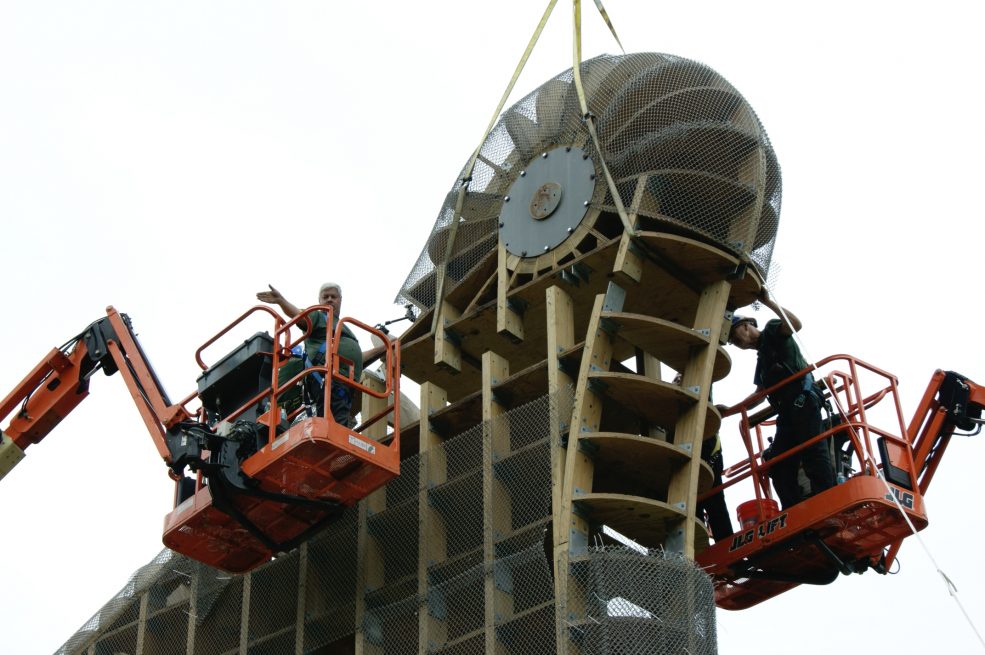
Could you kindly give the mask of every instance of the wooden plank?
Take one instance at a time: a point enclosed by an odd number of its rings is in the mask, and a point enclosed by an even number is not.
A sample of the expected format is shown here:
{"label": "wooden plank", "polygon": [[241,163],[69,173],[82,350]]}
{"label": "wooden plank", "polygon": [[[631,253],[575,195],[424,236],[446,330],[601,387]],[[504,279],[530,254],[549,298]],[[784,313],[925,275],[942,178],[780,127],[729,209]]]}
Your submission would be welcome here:
{"label": "wooden plank", "polygon": [[[681,469],[673,478],[669,492],[669,502],[676,506],[682,506],[689,518],[695,516],[701,443],[703,439],[712,435],[718,430],[720,419],[718,413],[709,402],[713,369],[721,322],[729,297],[730,282],[723,280],[709,285],[702,294],[695,327],[710,329],[710,346],[695,350],[683,373],[683,387],[688,388],[698,387],[697,396],[699,404],[711,408],[717,420],[709,421],[707,412],[691,411],[683,413],[676,425],[674,439],[676,444],[690,449],[693,454],[690,466]],[[704,529],[695,531],[695,521],[688,520],[683,523],[683,555],[693,558],[695,554],[695,539],[699,536],[703,539],[708,538]]]}
{"label": "wooden plank", "polygon": [[[641,374],[650,379],[663,380],[663,364],[659,359],[650,353],[645,352],[638,348],[636,348],[637,359],[640,360],[640,354],[642,354]],[[646,435],[663,441],[667,441],[667,432],[663,427],[658,426],[646,425]]]}
{"label": "wooden plank", "polygon": [[460,372],[462,367],[461,356],[458,344],[448,331],[449,325],[459,319],[461,315],[460,310],[445,300],[438,317],[437,328],[434,335],[434,364],[453,372]]}
{"label": "wooden plank", "polygon": [[[447,466],[442,436],[435,430],[429,418],[447,405],[447,395],[444,390],[430,382],[425,382],[420,389],[420,406],[423,419],[420,443],[420,472],[418,497],[419,517],[419,558],[417,570],[418,597],[426,598],[428,593],[428,570],[431,562],[442,562],[447,556],[447,536],[444,522],[440,514],[428,501],[428,490],[447,481]],[[442,643],[447,641],[447,622],[434,616],[426,609],[418,613],[419,634],[418,645],[418,655],[427,655],[432,643]]]}
{"label": "wooden plank", "polygon": [[386,502],[386,487],[382,487],[359,503],[359,509],[357,535],[357,566],[355,600],[355,624],[357,628],[355,638],[355,655],[382,655],[382,647],[367,639],[363,629],[367,607],[366,596],[382,586],[384,579],[383,560],[376,539],[370,535],[368,527],[369,515],[384,510]]}
{"label": "wooden plank", "polygon": [[303,655],[304,651],[305,618],[306,614],[307,598],[308,558],[308,542],[303,542],[299,548],[298,586],[297,593],[297,602],[295,620],[295,655]]}
{"label": "wooden plank", "polygon": [[148,612],[148,606],[149,592],[146,591],[141,594],[138,612],[137,627],[137,632],[135,648],[135,653],[144,653],[144,649],[146,629],[146,624]]}
{"label": "wooden plank", "polygon": [[628,232],[623,234],[620,240],[613,268],[613,272],[620,276],[624,282],[635,283],[639,283],[642,278],[643,268],[643,263],[642,258],[637,249],[633,244],[632,237]]}
{"label": "wooden plank", "polygon": [[616,494],[589,493],[576,496],[575,501],[580,510],[590,517],[591,521],[606,525],[644,546],[651,547],[662,547],[666,541],[669,533],[683,519],[695,524],[691,531],[705,533],[703,541],[697,544],[697,550],[702,550],[708,545],[707,536],[702,524],[688,518],[685,513],[663,502],[647,498]]}
{"label": "wooden plank", "polygon": [[252,571],[243,575],[243,587],[242,592],[240,625],[239,646],[238,650],[241,655],[247,655],[249,639],[249,619],[251,599],[252,577]]}
{"label": "wooden plank", "polygon": [[524,338],[524,328],[522,316],[513,309],[509,301],[510,281],[511,277],[507,268],[507,255],[504,245],[500,242],[498,248],[497,290],[496,313],[496,332],[515,342],[522,342]]}
{"label": "wooden plank", "polygon": [[593,303],[585,339],[585,347],[576,384],[572,417],[564,464],[564,477],[560,510],[555,519],[559,524],[554,551],[556,612],[556,639],[559,654],[569,651],[567,621],[581,619],[585,612],[585,600],[570,582],[569,561],[585,552],[588,546],[589,524],[585,519],[574,513],[573,500],[575,496],[590,492],[594,470],[592,461],[579,446],[580,434],[598,432],[602,411],[602,401],[588,385],[589,373],[593,371],[608,371],[611,365],[612,341],[600,326],[602,309],[605,305],[605,293],[597,294]]}
{"label": "wooden plank", "polygon": [[483,442],[483,478],[482,482],[483,504],[483,555],[485,575],[484,582],[484,596],[485,652],[490,654],[498,652],[495,628],[498,616],[510,616],[513,612],[512,596],[498,589],[496,584],[494,563],[496,559],[495,540],[494,535],[508,532],[511,523],[509,517],[510,500],[508,493],[496,476],[493,465],[497,459],[509,453],[509,425],[502,419],[506,412],[493,395],[493,388],[509,376],[509,361],[490,350],[482,355],[482,418],[485,431]]}
{"label": "wooden plank", "polygon": [[[658,318],[623,312],[604,312],[603,317],[616,324],[616,336],[634,348],[639,348],[677,371],[683,371],[689,359],[691,349],[697,347],[706,347],[709,343],[709,338],[696,330]],[[731,360],[724,348],[718,347],[715,354],[713,380],[723,379],[731,369]],[[617,347],[616,352],[617,359],[623,360],[625,351]]]}
{"label": "wooden plank", "polygon": [[197,618],[198,606],[198,595],[202,570],[200,566],[191,577],[190,589],[189,606],[188,613],[185,652],[188,655],[193,655],[195,649],[196,633],[198,622]]}
{"label": "wooden plank", "polygon": [[[543,360],[543,353],[537,348],[529,348],[525,343],[544,343],[547,337],[546,316],[546,289],[559,284],[571,298],[573,307],[573,322],[576,332],[582,333],[587,325],[595,295],[604,291],[610,279],[609,272],[617,253],[619,239],[614,239],[602,247],[569,263],[565,270],[577,265],[583,276],[567,282],[561,280],[561,273],[541,276],[510,292],[510,298],[519,299],[526,307],[524,314],[524,343],[517,344],[496,332],[497,303],[493,302],[477,307],[447,326],[460,338],[462,369],[456,374],[438,367],[434,360],[434,343],[427,335],[402,344],[401,356],[404,375],[419,383],[430,380],[448,390],[450,400],[455,400],[477,388],[480,383],[481,354],[491,349],[509,360],[514,370],[521,370]],[[624,311],[654,316],[683,325],[693,325],[698,294],[650,260],[644,260],[643,274],[648,282],[644,285],[631,285],[627,288]]]}
{"label": "wooden plank", "polygon": [[[676,426],[688,408],[698,404],[698,395],[671,383],[652,379],[632,373],[608,372],[602,371],[589,374],[590,379],[596,381],[603,388],[601,392],[634,414],[654,424],[667,427]],[[719,428],[721,416],[712,404],[706,402],[703,422],[704,436],[710,436]]]}
{"label": "wooden plank", "polygon": [[425,335],[410,342],[401,344],[401,363],[403,376],[420,383],[431,381],[449,391],[449,400],[456,400],[479,388],[481,381],[480,367],[475,365],[476,359],[465,358],[463,369],[457,372],[435,365],[435,340],[429,335]]}
{"label": "wooden plank", "polygon": [[562,356],[572,350],[575,344],[574,308],[571,297],[560,286],[551,286],[546,291],[546,304],[547,351],[546,370],[548,378],[548,392],[554,400],[550,405],[551,444],[550,448],[552,479],[552,544],[560,543],[559,530],[563,529],[560,520],[564,477],[565,451],[561,444],[572,421],[574,380],[562,369]]}
{"label": "wooden plank", "polygon": [[[364,417],[372,417],[385,410],[389,404],[389,400],[385,398],[379,398],[363,392],[362,404]],[[362,433],[365,437],[378,441],[382,441],[387,437],[388,420],[381,419],[372,425],[364,429]],[[383,380],[374,376],[363,376],[363,384],[368,388],[377,392],[383,392],[387,386]]]}

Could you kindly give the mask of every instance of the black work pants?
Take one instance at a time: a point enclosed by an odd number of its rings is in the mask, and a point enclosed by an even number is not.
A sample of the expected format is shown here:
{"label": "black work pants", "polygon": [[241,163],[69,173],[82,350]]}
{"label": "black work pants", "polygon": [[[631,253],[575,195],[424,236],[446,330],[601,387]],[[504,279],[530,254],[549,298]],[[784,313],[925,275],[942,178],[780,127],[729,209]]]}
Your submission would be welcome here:
{"label": "black work pants", "polygon": [[[801,463],[811,484],[812,494],[818,494],[834,485],[834,475],[827,440],[822,440],[777,464],[770,469],[770,475],[783,509],[789,508],[804,499],[798,481],[798,473]],[[782,402],[778,416],[776,433],[770,450],[771,458],[776,457],[807,441],[821,432],[821,416],[820,407],[816,394],[809,392],[803,392],[797,396]]]}
{"label": "black work pants", "polygon": [[[698,504],[698,514],[705,513],[715,542],[721,541],[734,533],[724,495],[724,490],[716,494],[705,499]],[[712,488],[722,484],[723,462],[722,451],[718,450],[706,459],[714,474]]]}
{"label": "black work pants", "polygon": [[[333,417],[336,422],[346,427],[350,427],[350,415],[354,394],[352,388],[333,380],[330,395],[330,410]],[[305,379],[310,380],[310,395],[314,400],[315,416],[324,416],[324,391],[322,385],[310,375]]]}

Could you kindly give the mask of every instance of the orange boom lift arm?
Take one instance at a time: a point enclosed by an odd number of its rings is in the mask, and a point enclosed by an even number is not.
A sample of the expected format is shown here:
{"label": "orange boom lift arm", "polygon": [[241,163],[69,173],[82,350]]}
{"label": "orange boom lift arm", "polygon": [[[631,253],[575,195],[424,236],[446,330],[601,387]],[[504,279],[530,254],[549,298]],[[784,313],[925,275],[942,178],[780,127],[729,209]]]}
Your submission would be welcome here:
{"label": "orange boom lift arm", "polygon": [[[0,479],[23,458],[25,449],[39,442],[88,396],[90,379],[101,369],[107,376],[119,372],[176,486],[174,510],[165,518],[164,544],[201,562],[232,572],[248,571],[303,541],[343,511],[399,474],[399,348],[384,331],[345,317],[322,336],[298,329],[299,323],[315,312],[325,312],[328,326],[334,325],[331,306],[312,306],[289,322],[268,307],[256,306],[243,314],[198,349],[195,356],[202,370],[197,391],[172,404],[138,342],[128,317],[112,309],[60,348],[53,349],[0,403],[0,421],[14,414],[0,434]],[[353,378],[353,365],[338,354],[338,344],[346,324],[376,335],[384,343],[383,385],[368,386]],[[329,407],[332,390],[344,387],[375,400],[376,413],[354,429],[337,422],[329,411],[320,416],[315,407]],[[206,367],[201,355],[215,341],[258,313],[273,318],[273,333],[259,332],[214,364]],[[296,347],[312,336],[326,339],[326,364],[306,367],[283,382]],[[196,399],[202,405],[193,411],[187,408]]]}
{"label": "orange boom lift arm", "polygon": [[[936,370],[909,425],[904,422],[895,376],[848,355],[836,355],[825,359],[764,391],[758,392],[722,414],[740,416],[740,431],[748,455],[724,471],[723,484],[701,495],[701,500],[741,482],[752,483],[755,498],[739,505],[740,531],[701,552],[695,559],[714,578],[717,606],[727,609],[745,609],[802,584],[829,584],[841,574],[862,573],[870,568],[880,573],[888,572],[904,539],[929,524],[923,498],[956,429],[977,435],[981,430],[985,388],[954,372]],[[820,434],[771,459],[766,436],[775,425],[775,410],[749,415],[748,411],[776,389],[795,382],[812,372],[820,382],[828,415]],[[780,512],[772,498],[769,471],[774,465],[823,440],[833,452],[837,485]]]}

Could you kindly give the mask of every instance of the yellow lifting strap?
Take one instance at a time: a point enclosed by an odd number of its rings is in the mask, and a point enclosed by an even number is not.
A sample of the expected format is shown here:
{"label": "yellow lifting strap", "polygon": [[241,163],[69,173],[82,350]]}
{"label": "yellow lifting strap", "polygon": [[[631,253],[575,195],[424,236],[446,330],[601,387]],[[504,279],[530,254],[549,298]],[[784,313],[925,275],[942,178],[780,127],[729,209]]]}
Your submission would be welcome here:
{"label": "yellow lifting strap", "polygon": [[[431,327],[432,335],[438,329],[445,288],[445,271],[453,252],[465,196],[481,149],[505,105],[558,0],[550,0],[484,132],[465,169],[457,195],[455,208],[443,257],[436,270],[436,295]],[[609,189],[624,227],[631,234],[635,233],[635,227],[631,224],[601,151],[593,117],[588,111],[586,99],[580,76],[581,52],[581,19],[580,0],[573,0],[574,22],[574,63],[573,67],[574,79],[581,110],[601,164]],[[621,50],[625,52],[611,21],[600,0],[595,0],[596,6]]]}
{"label": "yellow lifting strap", "polygon": [[[596,151],[611,195],[624,228],[631,235],[635,235],[636,229],[631,223],[625,209],[600,147],[596,128],[594,123],[595,118],[589,111],[580,73],[581,55],[581,5],[580,0],[573,0],[573,10],[574,14],[573,27],[573,66],[574,80],[583,117]],[[600,0],[594,0],[617,42],[622,48]]]}
{"label": "yellow lifting strap", "polygon": [[558,0],[550,0],[547,7],[530,40],[484,132],[465,169],[457,197],[455,210],[452,220],[444,255],[436,271],[436,297],[430,333],[436,333],[444,294],[445,273],[446,267],[452,255],[465,197],[480,151],[507,101]]}

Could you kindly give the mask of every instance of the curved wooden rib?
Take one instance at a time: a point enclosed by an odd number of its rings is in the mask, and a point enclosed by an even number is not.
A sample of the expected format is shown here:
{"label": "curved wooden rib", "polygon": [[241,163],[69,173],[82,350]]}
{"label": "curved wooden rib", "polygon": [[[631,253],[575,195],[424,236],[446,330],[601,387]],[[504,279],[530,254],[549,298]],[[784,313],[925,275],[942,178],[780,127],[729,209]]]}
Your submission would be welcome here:
{"label": "curved wooden rib", "polygon": [[[676,385],[630,373],[598,372],[589,375],[589,384],[597,387],[599,392],[607,396],[637,415],[653,424],[669,428],[676,425],[685,409],[697,402],[697,396]],[[713,405],[708,404],[703,439],[713,435],[719,428],[721,421],[720,415]]]}
{"label": "curved wooden rib", "polygon": [[[658,232],[638,232],[636,238],[663,259],[671,263],[677,268],[686,272],[703,285],[709,284],[733,273],[740,264],[740,259],[706,243],[687,237]],[[762,281],[758,274],[752,267],[748,267],[743,277],[732,280],[730,304],[739,307],[748,305],[755,300],[763,286]]]}
{"label": "curved wooden rib", "polygon": [[[662,502],[640,497],[616,494],[601,494],[591,493],[578,496],[573,500],[577,505],[592,521],[606,525],[643,546],[652,547],[664,546],[668,536],[668,526],[687,519],[687,514]],[[704,525],[696,522],[694,551],[698,553],[708,547],[708,535]]]}
{"label": "curved wooden rib", "polygon": [[[639,348],[655,357],[677,371],[683,371],[689,357],[690,348],[697,346],[707,346],[709,342],[708,338],[698,332],[675,323],[646,315],[618,312],[603,312],[602,317],[616,324],[616,336],[634,347]],[[713,375],[713,380],[717,381],[725,377],[731,369],[731,360],[723,347],[719,346],[716,351],[716,357]]]}
{"label": "curved wooden rib", "polygon": [[[690,461],[690,452],[672,444],[655,438],[622,433],[598,432],[581,434],[578,441],[587,441],[597,448],[593,455],[595,467],[594,491],[599,492],[618,486],[623,489],[641,491],[632,495],[665,499],[672,472]],[[711,488],[714,473],[706,463],[701,462],[699,476],[698,495]]]}

